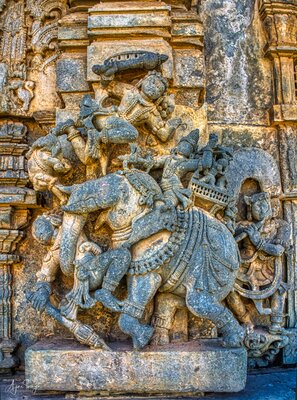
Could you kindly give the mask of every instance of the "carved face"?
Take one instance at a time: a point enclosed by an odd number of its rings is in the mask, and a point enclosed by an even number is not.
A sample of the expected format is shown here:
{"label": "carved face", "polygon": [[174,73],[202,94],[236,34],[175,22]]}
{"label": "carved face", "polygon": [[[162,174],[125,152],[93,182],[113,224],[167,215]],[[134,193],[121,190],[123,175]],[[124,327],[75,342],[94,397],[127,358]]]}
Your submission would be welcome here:
{"label": "carved face", "polygon": [[176,152],[179,154],[189,157],[191,154],[193,149],[192,148],[191,144],[185,141],[181,141],[178,145],[176,149]]}
{"label": "carved face", "polygon": [[142,91],[149,99],[154,100],[158,99],[159,98],[165,93],[166,89],[166,87],[160,78],[157,76],[152,75],[148,77],[148,78],[144,80],[141,86]]}
{"label": "carved face", "polygon": [[253,219],[259,221],[263,220],[269,216],[270,216],[271,212],[271,208],[270,203],[268,200],[265,200],[261,199],[263,200],[258,200],[253,203],[252,206],[252,215]]}
{"label": "carved face", "polygon": [[45,217],[41,216],[37,218],[33,224],[32,228],[33,237],[40,243],[44,245],[50,245],[55,235],[55,229],[50,220]]}
{"label": "carved face", "polygon": [[32,226],[32,233],[34,238],[40,243],[47,246],[51,245],[54,241],[57,236],[62,220],[57,216],[53,216],[49,217],[44,215],[41,215],[35,220]]}

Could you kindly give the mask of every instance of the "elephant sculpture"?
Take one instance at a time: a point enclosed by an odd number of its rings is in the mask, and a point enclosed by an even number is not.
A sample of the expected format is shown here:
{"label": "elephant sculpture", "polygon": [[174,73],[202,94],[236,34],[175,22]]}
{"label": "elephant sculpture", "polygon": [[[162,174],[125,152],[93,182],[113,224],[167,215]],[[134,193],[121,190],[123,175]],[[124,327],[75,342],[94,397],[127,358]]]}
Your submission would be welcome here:
{"label": "elephant sculpture", "polygon": [[[73,186],[67,204],[62,207],[64,213],[61,231],[60,258],[60,267],[65,275],[74,275],[77,244],[90,212],[100,211],[105,221],[113,231],[111,248],[118,251],[118,259],[128,251],[131,255],[126,266],[127,280],[127,298],[120,303],[120,312],[119,325],[122,331],[132,337],[134,348],[140,349],[147,345],[153,336],[154,327],[140,322],[146,306],[158,292],[172,293],[185,299],[187,308],[196,316],[206,318],[215,324],[223,339],[223,344],[227,347],[238,347],[242,345],[244,331],[232,314],[222,303],[233,287],[240,262],[237,245],[232,235],[225,225],[203,210],[191,205],[186,211],[179,206],[164,211],[162,198],[163,194],[157,182],[148,173],[137,170],[128,170],[109,174],[97,179]],[[94,297],[100,300],[101,292],[99,288]],[[116,266],[118,260],[113,259]]]}

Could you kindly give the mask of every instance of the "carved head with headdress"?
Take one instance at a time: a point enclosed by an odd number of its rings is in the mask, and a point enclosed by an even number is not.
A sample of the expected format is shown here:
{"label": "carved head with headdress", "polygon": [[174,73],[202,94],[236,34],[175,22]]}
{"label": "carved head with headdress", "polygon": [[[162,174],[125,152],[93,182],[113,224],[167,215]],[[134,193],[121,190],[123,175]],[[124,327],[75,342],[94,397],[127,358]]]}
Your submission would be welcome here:
{"label": "carved head with headdress", "polygon": [[56,237],[58,233],[59,229],[62,224],[62,214],[49,214],[45,213],[37,217],[32,226],[32,233],[34,238],[40,243],[44,245],[50,245]]}
{"label": "carved head with headdress", "polygon": [[137,83],[137,87],[140,88],[142,93],[148,98],[152,101],[156,101],[164,95],[168,88],[168,80],[159,72],[155,71],[151,71],[141,80]]}
{"label": "carved head with headdress", "polygon": [[247,206],[247,219],[250,221],[254,220],[258,221],[262,221],[271,217],[272,213],[270,198],[270,197],[269,193],[265,192],[259,192],[261,193],[257,193],[250,196],[244,196],[244,200]]}
{"label": "carved head with headdress", "polygon": [[178,144],[174,149],[174,153],[177,153],[186,157],[190,157],[193,153],[194,154],[197,148],[200,134],[199,129],[196,129],[191,131],[188,135],[181,138]]}
{"label": "carved head with headdress", "polygon": [[46,151],[50,153],[52,157],[56,157],[62,153],[62,150],[60,142],[55,133],[56,133],[55,128],[50,131],[50,133],[45,136],[39,138],[35,141],[26,155],[27,158],[29,159],[35,150],[41,150]]}

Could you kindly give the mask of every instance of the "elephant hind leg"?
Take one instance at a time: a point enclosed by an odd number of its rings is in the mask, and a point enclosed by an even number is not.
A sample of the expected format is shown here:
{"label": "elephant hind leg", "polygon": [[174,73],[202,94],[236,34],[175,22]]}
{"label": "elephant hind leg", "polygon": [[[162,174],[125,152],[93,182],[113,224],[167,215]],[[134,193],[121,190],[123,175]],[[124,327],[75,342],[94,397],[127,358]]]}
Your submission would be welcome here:
{"label": "elephant hind leg", "polygon": [[160,293],[156,295],[155,304],[155,310],[152,322],[155,329],[155,332],[153,337],[151,343],[155,345],[164,345],[170,343],[169,332],[172,327],[175,315],[178,310],[186,307],[185,300],[177,295],[170,293]]}
{"label": "elephant hind leg", "polygon": [[149,325],[145,325],[139,322],[143,315],[146,306],[153,298],[160,285],[162,280],[159,274],[155,273],[149,273],[145,275],[135,276],[129,276],[127,284],[128,288],[128,298],[122,302],[122,312],[119,319],[119,325],[121,330],[132,337],[134,349],[140,349],[146,346],[150,340],[154,332],[154,328]]}
{"label": "elephant hind leg", "polygon": [[196,316],[208,319],[215,324],[223,338],[223,345],[226,347],[242,347],[244,336],[244,329],[239,324],[231,312],[224,306],[213,296],[208,293],[196,291],[197,290],[191,290],[187,293],[186,302],[189,310]]}

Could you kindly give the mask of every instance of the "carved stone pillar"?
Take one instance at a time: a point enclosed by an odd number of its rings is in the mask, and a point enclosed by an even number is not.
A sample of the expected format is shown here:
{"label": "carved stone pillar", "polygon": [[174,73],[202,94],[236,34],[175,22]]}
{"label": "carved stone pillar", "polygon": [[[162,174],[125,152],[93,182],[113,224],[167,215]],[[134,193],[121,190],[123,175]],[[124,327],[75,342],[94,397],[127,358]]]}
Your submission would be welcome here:
{"label": "carved stone pillar", "polygon": [[297,122],[296,82],[294,77],[297,54],[297,7],[296,2],[292,1],[274,0],[261,0],[260,5],[260,14],[267,37],[267,42],[264,49],[266,56],[270,58],[273,62],[274,82],[275,103],[272,108],[270,113],[272,123],[279,124],[289,122]]}
{"label": "carved stone pillar", "polygon": [[[266,55],[272,62],[274,83],[274,104],[270,111],[270,122],[277,127],[279,136],[281,175],[283,190],[283,204],[285,217],[289,221],[294,221],[296,217],[297,179],[296,163],[297,127],[297,111],[296,82],[295,72],[297,56],[297,5],[295,1],[273,0],[260,0],[260,13],[267,40],[264,50]],[[290,341],[288,345],[284,350],[284,362],[289,364],[296,363],[296,348],[297,328],[296,309],[297,305],[296,292],[297,287],[296,256],[296,230],[293,223],[293,246],[287,258],[287,273],[289,286],[288,295],[288,313],[287,324]]]}
{"label": "carved stone pillar", "polygon": [[17,357],[13,353],[18,343],[13,338],[12,304],[13,286],[13,271],[14,265],[20,261],[19,255],[15,254],[18,244],[23,236],[22,228],[24,228],[28,222],[30,213],[29,208],[36,206],[36,195],[34,191],[25,187],[28,181],[26,170],[26,163],[24,154],[29,147],[25,143],[27,129],[22,123],[5,122],[0,125],[0,238],[0,352],[0,370],[4,371],[13,367],[18,363]]}

